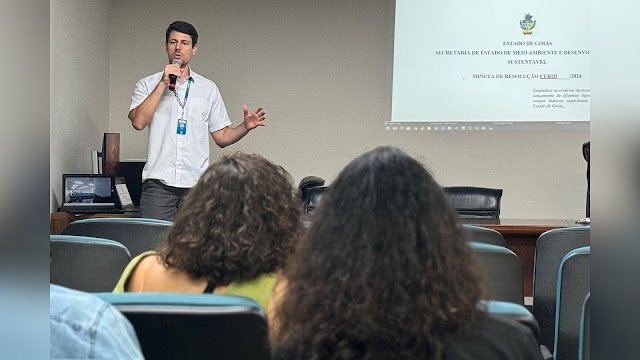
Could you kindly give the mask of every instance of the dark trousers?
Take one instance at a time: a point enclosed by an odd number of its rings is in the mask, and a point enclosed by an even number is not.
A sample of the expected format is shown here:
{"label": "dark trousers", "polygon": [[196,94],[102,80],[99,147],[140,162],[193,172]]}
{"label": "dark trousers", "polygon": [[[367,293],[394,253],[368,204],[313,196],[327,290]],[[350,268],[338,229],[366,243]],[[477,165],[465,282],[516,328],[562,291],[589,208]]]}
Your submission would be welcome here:
{"label": "dark trousers", "polygon": [[143,181],[140,204],[140,217],[145,218],[158,219],[172,221],[176,212],[185,196],[189,193],[190,188],[180,188],[168,186],[158,180],[152,179]]}

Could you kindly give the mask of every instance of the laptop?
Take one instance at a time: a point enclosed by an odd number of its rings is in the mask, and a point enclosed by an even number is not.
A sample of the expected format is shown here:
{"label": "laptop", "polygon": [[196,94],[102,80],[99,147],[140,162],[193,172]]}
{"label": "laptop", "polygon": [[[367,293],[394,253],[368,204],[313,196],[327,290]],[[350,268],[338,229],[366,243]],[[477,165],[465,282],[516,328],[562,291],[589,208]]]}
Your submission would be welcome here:
{"label": "laptop", "polygon": [[114,176],[103,174],[62,174],[63,193],[64,198],[61,210],[66,212],[75,213],[120,213],[123,211],[116,208],[114,198]]}

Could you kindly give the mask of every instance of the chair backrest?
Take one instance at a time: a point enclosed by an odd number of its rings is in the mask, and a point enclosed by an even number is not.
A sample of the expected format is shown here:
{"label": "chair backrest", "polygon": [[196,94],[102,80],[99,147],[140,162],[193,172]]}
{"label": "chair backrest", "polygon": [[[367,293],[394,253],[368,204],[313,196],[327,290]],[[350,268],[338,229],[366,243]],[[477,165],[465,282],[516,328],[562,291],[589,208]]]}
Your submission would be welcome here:
{"label": "chair backrest", "polygon": [[91,237],[63,235],[50,235],[50,283],[86,292],[97,292],[112,291],[131,258],[128,250],[121,244],[115,241]]}
{"label": "chair backrest", "polygon": [[557,282],[560,265],[565,254],[574,249],[590,245],[590,226],[578,226],[550,230],[540,235],[536,243],[534,262],[533,297],[533,313],[539,324],[541,332],[542,343],[553,353],[555,325]]}
{"label": "chair backrest", "polygon": [[588,293],[585,299],[582,309],[582,314],[580,328],[579,360],[590,360],[590,320],[591,316],[590,311],[590,293]]}
{"label": "chair backrest", "polygon": [[500,205],[503,189],[497,189],[480,187],[460,186],[444,187],[445,192],[448,196],[453,206],[457,211],[461,218],[483,218],[498,219],[500,212]]}
{"label": "chair backrest", "polygon": [[326,186],[319,186],[313,187],[307,189],[306,193],[306,197],[304,200],[304,208],[307,213],[311,213],[319,205],[322,196],[324,192],[327,188]]}
{"label": "chair backrest", "polygon": [[587,163],[587,170],[586,175],[587,181],[588,187],[587,185],[586,206],[586,217],[590,217],[590,141],[589,141],[585,143],[584,143],[582,147],[583,156],[585,160]]}
{"label": "chair backrest", "polygon": [[301,197],[303,201],[303,203],[306,198],[306,190],[313,187],[322,186],[325,184],[325,180],[323,178],[316,176],[307,176],[300,180],[298,187],[300,191]]}
{"label": "chair backrest", "polygon": [[70,223],[61,233],[67,235],[91,236],[109,239],[120,242],[129,250],[131,257],[135,257],[143,252],[156,249],[157,245],[165,238],[173,222],[161,220],[137,218],[93,218],[78,220]]}
{"label": "chair backrest", "polygon": [[491,229],[473,225],[463,224],[462,226],[467,235],[467,241],[470,241],[495,245],[505,247],[506,245],[506,241],[504,237],[498,231]]}
{"label": "chair backrest", "polygon": [[481,243],[473,242],[468,242],[468,244],[475,254],[479,266],[481,271],[484,276],[489,293],[486,299],[510,302],[524,306],[524,295],[522,269],[520,260],[514,252],[504,247]]}
{"label": "chair backrest", "polygon": [[554,349],[554,360],[575,360],[579,359],[580,325],[582,314],[582,306],[587,295],[590,291],[590,247],[585,247],[573,250],[564,257],[559,270],[557,290],[556,323]]}
{"label": "chair backrest", "polygon": [[202,359],[206,358],[225,359],[270,359],[270,353],[268,345],[268,330],[266,318],[260,306],[251,299],[237,296],[208,294],[112,293],[96,294],[114,306],[126,316],[135,328],[145,358],[152,359],[164,358],[169,359]]}
{"label": "chair backrest", "polygon": [[482,301],[482,303],[485,307],[488,314],[492,316],[518,322],[526,326],[530,329],[537,340],[540,344],[540,332],[538,324],[534,317],[524,306],[508,302],[490,300],[492,301]]}

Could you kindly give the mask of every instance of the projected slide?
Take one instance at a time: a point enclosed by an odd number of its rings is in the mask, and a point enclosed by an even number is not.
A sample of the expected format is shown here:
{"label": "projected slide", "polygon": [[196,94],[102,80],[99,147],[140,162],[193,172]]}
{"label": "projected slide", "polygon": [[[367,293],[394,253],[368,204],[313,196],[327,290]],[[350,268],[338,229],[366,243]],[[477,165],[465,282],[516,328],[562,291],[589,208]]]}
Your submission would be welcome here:
{"label": "projected slide", "polygon": [[541,0],[533,2],[498,0],[450,0],[446,1],[396,0],[392,104],[392,122],[411,123],[449,122],[454,123],[533,123],[544,122],[565,123],[590,121],[589,38],[589,15],[588,2],[581,0]]}

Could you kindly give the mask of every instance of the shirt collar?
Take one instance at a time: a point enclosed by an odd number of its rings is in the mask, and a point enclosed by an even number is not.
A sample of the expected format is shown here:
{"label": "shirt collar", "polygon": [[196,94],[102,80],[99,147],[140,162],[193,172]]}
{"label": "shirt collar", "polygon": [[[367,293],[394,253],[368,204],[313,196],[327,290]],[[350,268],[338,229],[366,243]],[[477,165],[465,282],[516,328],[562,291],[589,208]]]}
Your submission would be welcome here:
{"label": "shirt collar", "polygon": [[194,83],[196,78],[196,77],[200,76],[199,75],[193,71],[193,69],[189,66],[190,77],[189,77]]}

